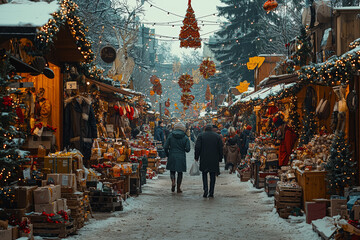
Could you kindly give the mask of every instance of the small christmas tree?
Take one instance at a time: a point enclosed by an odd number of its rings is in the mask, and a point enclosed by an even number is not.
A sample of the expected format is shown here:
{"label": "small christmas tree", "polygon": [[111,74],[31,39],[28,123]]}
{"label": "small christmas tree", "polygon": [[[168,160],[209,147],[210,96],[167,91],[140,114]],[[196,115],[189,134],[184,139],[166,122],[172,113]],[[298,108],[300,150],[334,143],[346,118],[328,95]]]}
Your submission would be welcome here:
{"label": "small christmas tree", "polygon": [[179,36],[180,42],[180,47],[191,48],[200,48],[201,46],[201,41],[199,31],[200,29],[197,24],[197,21],[195,17],[194,11],[191,6],[191,0],[189,0],[187,12],[183,22],[184,25],[181,27],[181,31]]}
{"label": "small christmas tree", "polygon": [[356,170],[356,162],[352,159],[350,150],[345,138],[345,134],[343,131],[339,133],[335,134],[330,152],[330,156],[328,162],[326,166],[328,183],[329,184],[328,188],[330,194],[343,195],[344,187],[352,185],[354,181]]}
{"label": "small christmas tree", "polygon": [[10,77],[10,73],[16,70],[9,64],[9,58],[5,52],[1,52],[0,55],[0,147],[0,198],[0,202],[10,198],[10,193],[6,187],[13,182],[18,180],[19,176],[17,175],[18,167],[23,161],[23,152],[19,149],[23,142],[23,135],[16,126],[16,119],[17,117],[15,109],[15,104],[11,96],[11,90],[6,86],[16,78],[21,78],[18,76]]}
{"label": "small christmas tree", "polygon": [[297,37],[296,45],[295,48],[296,48],[295,52],[291,57],[291,58],[297,66],[303,66],[307,64],[309,58],[310,60],[311,56],[311,51],[312,51],[311,47],[311,43],[308,36],[307,37],[306,31],[304,27],[302,27],[300,31],[300,36]]}
{"label": "small christmas tree", "polygon": [[300,141],[299,145],[300,147],[309,143],[315,134],[316,132],[317,127],[315,119],[315,113],[307,110],[304,110],[303,125],[300,136]]}

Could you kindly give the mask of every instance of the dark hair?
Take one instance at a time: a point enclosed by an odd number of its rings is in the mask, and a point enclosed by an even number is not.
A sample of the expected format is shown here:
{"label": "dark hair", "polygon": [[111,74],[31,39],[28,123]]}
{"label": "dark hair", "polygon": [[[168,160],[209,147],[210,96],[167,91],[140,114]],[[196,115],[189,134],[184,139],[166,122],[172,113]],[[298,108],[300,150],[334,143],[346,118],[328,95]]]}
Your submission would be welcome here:
{"label": "dark hair", "polygon": [[205,130],[206,131],[212,131],[213,129],[213,125],[206,125]]}
{"label": "dark hair", "polygon": [[158,126],[160,126],[162,122],[163,121],[158,121]]}

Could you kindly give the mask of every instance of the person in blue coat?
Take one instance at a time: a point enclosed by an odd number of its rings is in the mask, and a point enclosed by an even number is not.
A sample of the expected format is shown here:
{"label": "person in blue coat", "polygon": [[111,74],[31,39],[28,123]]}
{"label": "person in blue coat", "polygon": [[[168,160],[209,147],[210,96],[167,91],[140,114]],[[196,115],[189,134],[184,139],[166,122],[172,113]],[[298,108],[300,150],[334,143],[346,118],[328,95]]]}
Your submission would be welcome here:
{"label": "person in blue coat", "polygon": [[158,125],[159,126],[155,127],[154,132],[154,139],[158,141],[161,141],[163,145],[164,143],[164,132],[163,125],[162,121],[158,121]]}
{"label": "person in blue coat", "polygon": [[[171,190],[173,193],[175,190],[175,185],[177,188],[177,193],[182,193],[181,186],[183,176],[183,172],[186,172],[187,167],[186,166],[186,152],[190,152],[190,141],[188,137],[185,133],[186,129],[185,125],[180,122],[174,125],[174,130],[170,134],[165,143],[164,148],[166,154],[168,158],[167,163],[166,169],[170,171],[170,176],[172,185]],[[176,180],[176,171],[178,176],[177,181]]]}

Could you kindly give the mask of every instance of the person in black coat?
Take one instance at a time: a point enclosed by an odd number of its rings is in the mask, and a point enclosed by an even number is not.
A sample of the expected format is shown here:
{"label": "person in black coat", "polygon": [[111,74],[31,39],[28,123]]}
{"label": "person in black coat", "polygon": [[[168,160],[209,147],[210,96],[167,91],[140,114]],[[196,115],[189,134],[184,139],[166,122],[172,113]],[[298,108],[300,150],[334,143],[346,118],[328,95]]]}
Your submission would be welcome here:
{"label": "person in black coat", "polygon": [[158,141],[161,141],[163,145],[164,143],[164,132],[163,125],[162,121],[158,121],[158,125],[159,126],[155,127],[154,132],[154,139]]}
{"label": "person in black coat", "polygon": [[[220,171],[219,168],[219,162],[221,162],[223,157],[223,143],[221,137],[217,133],[213,131],[213,126],[209,125],[205,127],[205,131],[199,135],[196,141],[195,148],[195,161],[200,161],[200,171],[202,171],[203,184],[203,188],[204,192],[203,197],[210,197],[210,198],[214,197],[214,192],[216,176]],[[208,189],[208,184],[207,177],[209,172],[210,176],[210,189]]]}

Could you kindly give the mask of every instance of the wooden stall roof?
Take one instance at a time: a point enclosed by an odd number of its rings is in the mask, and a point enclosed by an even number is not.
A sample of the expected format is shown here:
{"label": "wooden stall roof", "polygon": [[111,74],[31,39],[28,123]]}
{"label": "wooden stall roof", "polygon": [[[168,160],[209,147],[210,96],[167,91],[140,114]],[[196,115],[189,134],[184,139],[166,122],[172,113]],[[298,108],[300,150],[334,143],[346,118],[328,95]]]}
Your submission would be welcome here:
{"label": "wooden stall roof", "polygon": [[142,96],[143,94],[133,91],[129,91],[124,89],[115,87],[108,84],[97,81],[91,79],[87,79],[91,84],[95,84],[99,87],[100,91],[107,93],[118,93],[129,96]]}
{"label": "wooden stall roof", "polygon": [[260,82],[259,87],[261,89],[274,86],[280,84],[284,83],[285,84],[298,82],[299,81],[298,76],[297,74],[285,74],[283,75],[272,75],[267,78],[266,78]]}

